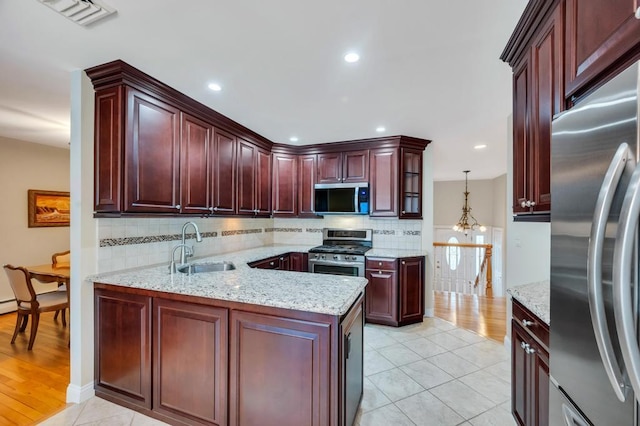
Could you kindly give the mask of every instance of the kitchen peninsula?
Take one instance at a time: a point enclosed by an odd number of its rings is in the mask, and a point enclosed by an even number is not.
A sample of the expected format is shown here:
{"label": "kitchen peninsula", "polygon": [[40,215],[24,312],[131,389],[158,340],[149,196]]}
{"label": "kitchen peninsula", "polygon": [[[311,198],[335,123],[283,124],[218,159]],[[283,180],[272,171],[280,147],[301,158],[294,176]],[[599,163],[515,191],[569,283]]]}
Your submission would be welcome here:
{"label": "kitchen peninsula", "polygon": [[200,259],[209,262],[222,261],[233,262],[235,270],[192,274],[170,273],[167,265],[91,277],[95,288],[95,341],[96,395],[173,424],[235,425],[242,424],[280,425],[351,425],[362,394],[362,365],[363,293],[367,282],[365,278],[252,269],[246,263],[297,249],[290,247],[266,247]]}

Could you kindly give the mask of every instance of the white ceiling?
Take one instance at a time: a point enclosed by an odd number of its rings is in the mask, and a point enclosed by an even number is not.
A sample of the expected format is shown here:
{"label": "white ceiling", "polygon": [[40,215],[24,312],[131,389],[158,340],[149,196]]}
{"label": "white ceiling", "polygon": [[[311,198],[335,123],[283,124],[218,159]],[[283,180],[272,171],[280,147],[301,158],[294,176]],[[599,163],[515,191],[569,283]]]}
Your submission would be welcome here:
{"label": "white ceiling", "polygon": [[[73,23],[36,0],[0,0],[0,136],[66,148],[69,140],[70,73],[119,58],[273,141],[287,143],[292,135],[299,137],[299,144],[339,141],[381,136],[374,128],[385,125],[387,136],[400,134],[433,140],[434,180],[463,180],[462,170],[471,169],[470,179],[492,178],[507,172],[507,122],[511,109],[511,70],[498,58],[526,4],[526,0],[329,0],[321,1],[287,0],[172,0],[105,0],[118,14],[85,28]],[[358,51],[360,62],[348,65],[342,58],[349,51]],[[216,94],[206,87],[214,80],[224,88]],[[484,151],[475,151],[472,146],[483,143],[489,145]]]}

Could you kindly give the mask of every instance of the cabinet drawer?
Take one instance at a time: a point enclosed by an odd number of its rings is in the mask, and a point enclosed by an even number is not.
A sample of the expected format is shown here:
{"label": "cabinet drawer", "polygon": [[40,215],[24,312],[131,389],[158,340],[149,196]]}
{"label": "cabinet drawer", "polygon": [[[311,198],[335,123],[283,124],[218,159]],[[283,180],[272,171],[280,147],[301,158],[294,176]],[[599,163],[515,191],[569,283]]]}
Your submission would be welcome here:
{"label": "cabinet drawer", "polygon": [[526,330],[527,330],[545,346],[545,351],[549,346],[549,329],[547,325],[519,302],[513,298],[512,314],[513,320],[519,323]]}
{"label": "cabinet drawer", "polygon": [[395,259],[381,258],[367,258],[366,263],[366,269],[377,270],[396,270],[397,266],[397,262]]}

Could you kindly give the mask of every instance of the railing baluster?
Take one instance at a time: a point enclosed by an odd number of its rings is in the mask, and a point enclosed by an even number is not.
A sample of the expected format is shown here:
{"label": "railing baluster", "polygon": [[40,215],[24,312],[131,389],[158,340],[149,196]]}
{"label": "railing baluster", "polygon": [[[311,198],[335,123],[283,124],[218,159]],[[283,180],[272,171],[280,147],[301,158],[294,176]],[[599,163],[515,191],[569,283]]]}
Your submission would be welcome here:
{"label": "railing baluster", "polygon": [[[458,292],[481,295],[492,296],[492,244],[454,243],[434,242],[434,256],[436,260],[436,266],[434,274],[434,289],[441,291]],[[451,255],[452,248],[457,248],[455,259],[459,265],[453,271],[448,260],[454,261]],[[481,262],[477,275],[476,268],[477,262]],[[469,259],[473,260],[474,266],[470,265]]]}

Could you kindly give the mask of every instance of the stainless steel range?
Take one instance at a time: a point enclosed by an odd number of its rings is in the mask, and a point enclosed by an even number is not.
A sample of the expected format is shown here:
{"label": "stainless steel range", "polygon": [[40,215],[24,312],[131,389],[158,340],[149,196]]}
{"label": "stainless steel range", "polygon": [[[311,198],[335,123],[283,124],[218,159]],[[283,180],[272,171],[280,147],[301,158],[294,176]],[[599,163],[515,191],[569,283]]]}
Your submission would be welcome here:
{"label": "stainless steel range", "polygon": [[323,245],[315,247],[309,250],[309,272],[330,274],[365,277],[365,253],[372,248],[372,229],[339,229],[323,228]]}

